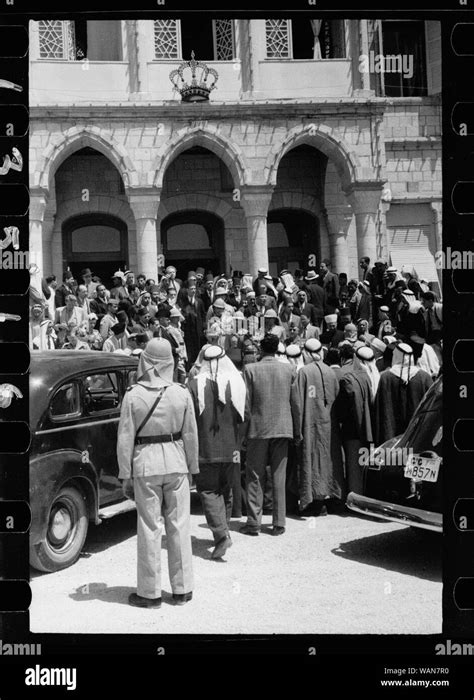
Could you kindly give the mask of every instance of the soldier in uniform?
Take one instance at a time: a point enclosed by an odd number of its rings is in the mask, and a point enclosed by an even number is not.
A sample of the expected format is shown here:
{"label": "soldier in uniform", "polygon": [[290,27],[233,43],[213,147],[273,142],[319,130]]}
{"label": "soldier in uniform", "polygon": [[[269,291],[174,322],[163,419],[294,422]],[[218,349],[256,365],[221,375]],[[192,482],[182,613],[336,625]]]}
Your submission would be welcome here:
{"label": "soldier in uniform", "polygon": [[123,400],[118,431],[117,453],[119,468],[119,478],[123,480],[123,489],[126,496],[135,500],[137,508],[137,592],[129,595],[129,603],[140,608],[161,607],[161,540],[164,526],[167,538],[169,576],[175,604],[181,605],[192,599],[193,580],[190,523],[190,474],[198,473],[198,436],[193,401],[187,389],[173,382],[174,361],[170,342],[164,339],[154,338],[149,342],[140,356],[137,372],[137,383],[126,392]]}

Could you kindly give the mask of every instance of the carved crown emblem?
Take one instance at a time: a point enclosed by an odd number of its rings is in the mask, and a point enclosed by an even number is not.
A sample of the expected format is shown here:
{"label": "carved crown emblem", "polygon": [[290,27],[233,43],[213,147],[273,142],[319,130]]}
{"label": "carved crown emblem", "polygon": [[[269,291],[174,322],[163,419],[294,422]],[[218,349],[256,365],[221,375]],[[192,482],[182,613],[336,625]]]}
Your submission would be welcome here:
{"label": "carved crown emblem", "polygon": [[183,62],[179,67],[171,72],[169,77],[174,87],[181,95],[183,102],[199,102],[209,100],[210,92],[215,89],[218,78],[218,74],[216,70],[199,61],[196,61],[194,51],[191,51],[191,60]]}

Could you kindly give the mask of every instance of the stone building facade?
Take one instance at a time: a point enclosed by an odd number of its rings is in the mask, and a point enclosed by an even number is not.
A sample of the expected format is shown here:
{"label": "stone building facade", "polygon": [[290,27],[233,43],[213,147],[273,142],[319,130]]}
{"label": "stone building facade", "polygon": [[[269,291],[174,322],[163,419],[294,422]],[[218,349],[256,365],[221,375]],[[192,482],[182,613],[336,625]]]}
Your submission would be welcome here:
{"label": "stone building facade", "polygon": [[[30,22],[30,248],[44,275],[90,266],[107,284],[114,269],[126,267],[156,279],[159,265],[173,263],[182,274],[200,264],[215,273],[237,269],[254,274],[259,266],[269,266],[273,275],[283,268],[318,267],[322,258],[330,257],[334,270],[358,276],[358,258],[383,259],[397,266],[413,264],[419,275],[437,282],[434,253],[441,248],[441,40],[439,23],[338,20],[215,20],[203,16],[202,27],[189,28],[184,20],[146,20],[81,22],[49,21]],[[184,103],[168,76],[188,55],[195,41],[196,57],[217,70],[220,78],[206,103]],[[396,44],[416,59],[412,74],[361,71],[361,56],[378,57]]]}

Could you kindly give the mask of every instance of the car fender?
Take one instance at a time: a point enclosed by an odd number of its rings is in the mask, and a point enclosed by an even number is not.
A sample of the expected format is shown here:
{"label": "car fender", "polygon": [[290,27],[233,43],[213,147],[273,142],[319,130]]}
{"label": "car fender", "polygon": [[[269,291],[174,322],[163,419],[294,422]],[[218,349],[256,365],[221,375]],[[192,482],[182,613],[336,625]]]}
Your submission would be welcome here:
{"label": "car fender", "polygon": [[98,476],[93,464],[89,460],[88,454],[77,450],[63,449],[39,455],[30,461],[30,504],[31,512],[30,543],[34,544],[45,538],[47,529],[47,518],[49,506],[53,498],[66,483],[74,481],[80,485],[85,493],[89,518],[96,522],[98,517]]}

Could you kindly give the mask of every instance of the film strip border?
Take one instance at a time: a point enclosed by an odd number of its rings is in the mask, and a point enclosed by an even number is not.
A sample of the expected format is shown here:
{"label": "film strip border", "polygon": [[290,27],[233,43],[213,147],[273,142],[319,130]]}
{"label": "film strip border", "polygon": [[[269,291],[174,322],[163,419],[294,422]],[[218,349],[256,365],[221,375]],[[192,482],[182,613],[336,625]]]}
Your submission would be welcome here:
{"label": "film strip border", "polygon": [[446,301],[443,338],[446,373],[444,393],[445,425],[447,435],[444,473],[445,505],[444,533],[445,539],[443,611],[444,631],[448,636],[471,636],[474,629],[474,342],[474,99],[472,88],[472,76],[474,69],[474,22],[460,20],[444,26],[444,58],[449,57],[445,62],[443,83],[446,88],[444,95],[443,183],[444,201],[443,283]]}
{"label": "film strip border", "polygon": [[0,638],[13,639],[28,632],[29,622],[28,609],[31,600],[28,559],[28,531],[31,517],[28,501],[28,472],[30,436],[28,421],[29,393],[29,298],[30,276],[37,266],[30,258],[28,229],[29,209],[28,167],[29,125],[28,94],[28,24],[23,21],[2,17],[0,27]]}

